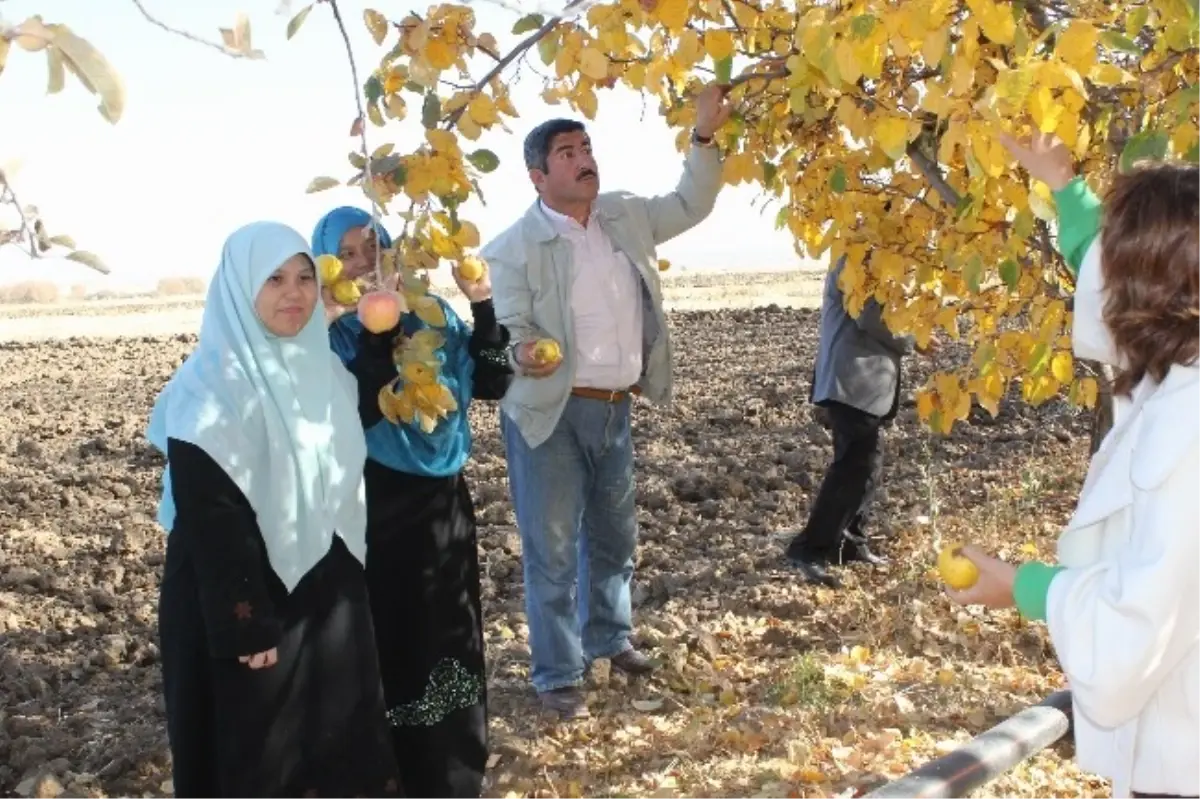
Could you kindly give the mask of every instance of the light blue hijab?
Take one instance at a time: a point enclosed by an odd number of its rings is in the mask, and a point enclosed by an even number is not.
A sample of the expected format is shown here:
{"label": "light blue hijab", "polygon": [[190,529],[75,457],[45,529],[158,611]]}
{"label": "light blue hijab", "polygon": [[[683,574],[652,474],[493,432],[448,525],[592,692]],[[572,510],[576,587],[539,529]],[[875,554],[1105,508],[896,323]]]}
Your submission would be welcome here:
{"label": "light blue hijab", "polygon": [[[311,257],[305,238],[291,228],[275,222],[257,222],[235,231],[226,241],[221,262],[208,291],[197,348],[166,384],[152,411],[146,438],[165,455],[169,437],[203,448],[242,491],[255,512],[271,566],[289,591],[326,555],[336,532],[360,561],[364,561],[366,519],[363,468],[367,450],[357,410],[357,386],[329,346],[323,306],[319,298],[312,317],[296,337],[282,338],[271,334],[259,320],[253,304],[264,282],[296,253]],[[158,521],[168,532],[176,521],[169,467],[165,472]]]}

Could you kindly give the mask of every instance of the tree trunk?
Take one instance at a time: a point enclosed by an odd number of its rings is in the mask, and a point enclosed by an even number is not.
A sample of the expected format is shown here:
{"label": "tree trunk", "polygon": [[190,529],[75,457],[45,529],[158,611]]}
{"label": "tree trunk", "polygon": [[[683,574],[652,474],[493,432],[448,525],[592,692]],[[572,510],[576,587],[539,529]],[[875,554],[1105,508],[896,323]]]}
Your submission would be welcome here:
{"label": "tree trunk", "polygon": [[1089,447],[1089,455],[1094,455],[1115,423],[1115,407],[1112,389],[1114,377],[1112,366],[1088,360],[1087,364],[1095,371],[1098,384],[1098,393],[1096,405],[1092,415],[1092,423]]}

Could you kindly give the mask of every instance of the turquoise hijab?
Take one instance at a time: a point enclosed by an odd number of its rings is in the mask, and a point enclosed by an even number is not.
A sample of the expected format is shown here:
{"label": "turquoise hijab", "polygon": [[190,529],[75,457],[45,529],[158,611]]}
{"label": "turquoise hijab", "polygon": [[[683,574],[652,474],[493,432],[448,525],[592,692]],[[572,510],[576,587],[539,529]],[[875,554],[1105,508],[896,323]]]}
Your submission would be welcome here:
{"label": "turquoise hijab", "polygon": [[[165,455],[168,437],[191,443],[205,451],[242,491],[255,512],[271,566],[289,591],[326,555],[336,533],[359,560],[364,561],[366,518],[363,476],[366,448],[357,408],[357,388],[350,375],[330,350],[323,306],[319,299],[310,320],[296,337],[282,338],[270,333],[259,320],[253,304],[264,282],[294,254],[311,255],[302,235],[281,223],[259,222],[238,229],[226,241],[221,262],[207,295],[197,347],[160,393],[151,414],[147,439]],[[176,521],[169,467],[165,472],[158,521],[169,532]]]}
{"label": "turquoise hijab", "polygon": [[[441,381],[455,395],[459,409],[440,421],[434,430],[427,434],[413,424],[393,424],[384,419],[369,428],[365,434],[370,459],[396,471],[424,477],[447,477],[459,473],[464,467],[472,449],[472,438],[467,411],[473,392],[474,364],[468,349],[472,331],[443,299],[438,298],[447,319],[446,327],[437,329],[445,336],[445,345],[436,353],[441,365]],[[344,205],[325,214],[315,226],[312,238],[312,250],[315,255],[338,254],[346,231],[373,224],[371,214],[357,208]],[[357,357],[363,328],[355,313],[346,313],[329,327],[329,343],[344,363],[349,364]],[[406,313],[402,318],[403,331],[408,337],[428,326],[414,314]],[[385,229],[376,224],[375,228],[383,248],[391,247],[392,239]]]}

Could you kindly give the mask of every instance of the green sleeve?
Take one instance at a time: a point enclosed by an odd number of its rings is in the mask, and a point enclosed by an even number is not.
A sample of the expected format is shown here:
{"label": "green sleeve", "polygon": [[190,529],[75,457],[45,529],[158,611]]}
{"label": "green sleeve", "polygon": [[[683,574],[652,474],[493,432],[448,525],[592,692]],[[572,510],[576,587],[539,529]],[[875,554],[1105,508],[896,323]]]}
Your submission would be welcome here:
{"label": "green sleeve", "polygon": [[1045,621],[1048,590],[1053,579],[1065,567],[1053,566],[1040,562],[1032,561],[1022,564],[1016,571],[1013,587],[1013,596],[1017,609],[1028,620]]}
{"label": "green sleeve", "polygon": [[1054,193],[1058,214],[1058,242],[1060,251],[1074,275],[1077,276],[1085,255],[1100,230],[1102,206],[1100,200],[1089,187],[1082,176],[1076,176],[1065,187]]}

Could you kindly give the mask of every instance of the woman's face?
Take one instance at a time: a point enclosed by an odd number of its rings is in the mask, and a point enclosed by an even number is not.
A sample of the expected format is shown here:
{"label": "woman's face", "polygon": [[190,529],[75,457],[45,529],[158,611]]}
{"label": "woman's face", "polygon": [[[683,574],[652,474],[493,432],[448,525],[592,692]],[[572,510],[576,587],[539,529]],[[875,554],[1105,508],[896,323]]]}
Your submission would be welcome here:
{"label": "woman's face", "polygon": [[374,270],[377,254],[377,240],[374,232],[368,225],[349,229],[342,237],[338,256],[342,261],[344,270],[343,274],[350,279],[361,277]]}
{"label": "woman's face", "polygon": [[259,318],[268,331],[279,337],[293,337],[301,331],[311,318],[316,306],[319,290],[315,268],[312,261],[305,255],[297,254],[288,259],[264,283],[255,300],[255,310]]}

